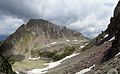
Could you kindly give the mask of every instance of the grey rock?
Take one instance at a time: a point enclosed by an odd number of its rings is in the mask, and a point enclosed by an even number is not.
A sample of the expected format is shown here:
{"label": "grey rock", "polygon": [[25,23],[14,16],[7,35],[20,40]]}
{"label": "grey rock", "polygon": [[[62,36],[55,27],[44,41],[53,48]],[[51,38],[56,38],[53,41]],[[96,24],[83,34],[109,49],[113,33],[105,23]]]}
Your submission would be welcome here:
{"label": "grey rock", "polygon": [[112,47],[107,50],[109,51],[106,51],[105,56],[103,58],[103,62],[108,60],[112,58],[118,53],[120,52],[120,1],[119,1],[114,11],[114,15],[115,16],[111,17],[110,24],[109,23],[108,27],[105,32],[110,35],[107,36],[111,38],[114,37],[115,37],[115,40],[113,40],[112,45]]}
{"label": "grey rock", "polygon": [[5,58],[0,54],[0,74],[17,74],[14,72],[13,71],[11,66]]}
{"label": "grey rock", "polygon": [[114,69],[110,69],[107,73],[108,74],[118,74],[118,72],[116,68],[112,68]]}

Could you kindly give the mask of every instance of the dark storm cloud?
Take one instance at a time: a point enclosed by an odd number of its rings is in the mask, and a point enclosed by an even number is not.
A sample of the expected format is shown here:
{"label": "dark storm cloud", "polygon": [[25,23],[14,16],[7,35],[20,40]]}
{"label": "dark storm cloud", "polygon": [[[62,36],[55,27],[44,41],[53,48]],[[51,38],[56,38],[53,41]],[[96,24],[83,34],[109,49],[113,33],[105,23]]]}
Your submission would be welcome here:
{"label": "dark storm cloud", "polygon": [[[38,18],[40,15],[33,9],[35,8],[31,8],[32,6],[31,5],[33,4],[28,2],[30,1],[26,0],[0,0],[0,9],[4,11],[2,12],[6,12],[10,14],[15,15],[19,17],[32,18]],[[38,17],[38,15],[39,15],[39,16]]]}
{"label": "dark storm cloud", "polygon": [[[78,31],[80,31],[86,35],[90,37],[95,37],[98,33],[106,28],[108,23],[109,23],[109,19],[112,14],[114,8],[117,2],[118,1],[108,0],[72,0],[36,0],[0,0],[0,33],[7,34],[14,32],[20,25],[26,22],[30,19],[33,18],[40,19],[45,19],[50,21],[58,25],[66,26],[69,28],[74,29]],[[92,33],[91,36],[87,34],[87,32]],[[5,27],[9,26],[10,28],[10,29]],[[101,25],[101,27],[99,28],[97,27]]]}

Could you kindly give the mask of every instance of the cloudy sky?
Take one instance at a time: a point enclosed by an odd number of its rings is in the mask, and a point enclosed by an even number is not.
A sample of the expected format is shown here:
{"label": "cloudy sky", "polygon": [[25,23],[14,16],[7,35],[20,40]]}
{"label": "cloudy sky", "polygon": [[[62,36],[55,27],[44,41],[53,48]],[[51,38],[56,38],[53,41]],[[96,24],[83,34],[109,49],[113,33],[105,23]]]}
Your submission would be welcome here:
{"label": "cloudy sky", "polygon": [[107,25],[109,24],[109,20],[113,13],[113,11],[118,1],[119,0],[0,0],[0,35],[7,35],[13,33],[18,27],[24,23],[27,23],[28,20],[32,18],[35,19],[43,19],[48,20],[58,25],[65,26],[71,29],[81,32],[86,36],[90,37],[94,37],[102,31],[106,29]]}

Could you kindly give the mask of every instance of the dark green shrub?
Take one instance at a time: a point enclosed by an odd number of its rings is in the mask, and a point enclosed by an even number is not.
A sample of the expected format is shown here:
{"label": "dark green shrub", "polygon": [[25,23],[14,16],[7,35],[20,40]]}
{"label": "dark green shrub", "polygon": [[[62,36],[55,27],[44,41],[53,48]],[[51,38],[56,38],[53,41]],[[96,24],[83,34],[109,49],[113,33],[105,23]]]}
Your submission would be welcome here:
{"label": "dark green shrub", "polygon": [[68,46],[63,50],[65,51],[61,54],[57,54],[51,58],[55,61],[56,61],[60,60],[66,57],[67,56],[68,56],[74,52],[75,51],[75,47],[72,47]]}
{"label": "dark green shrub", "polygon": [[62,53],[55,51],[46,51],[42,52],[38,50],[31,50],[31,54],[33,57],[37,55],[38,56],[43,57],[50,58],[55,61],[61,60],[62,59],[66,57],[67,56],[68,56],[73,53],[76,49],[73,45],[73,47],[67,46],[66,47],[61,50],[63,50]]}

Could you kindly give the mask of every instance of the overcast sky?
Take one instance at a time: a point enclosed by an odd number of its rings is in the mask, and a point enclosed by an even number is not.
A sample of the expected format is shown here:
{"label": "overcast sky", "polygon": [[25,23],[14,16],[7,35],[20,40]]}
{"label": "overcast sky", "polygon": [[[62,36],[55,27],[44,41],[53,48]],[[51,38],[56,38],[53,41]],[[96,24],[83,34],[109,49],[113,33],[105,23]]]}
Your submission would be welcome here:
{"label": "overcast sky", "polygon": [[113,11],[118,1],[119,0],[0,0],[0,35],[7,34],[7,35],[13,33],[18,27],[24,23],[27,23],[28,20],[32,18],[35,19],[43,19],[48,20],[56,24],[57,25],[65,26],[69,28],[83,33],[85,36],[90,37],[94,37],[102,31],[106,29],[106,28],[109,23],[110,18],[113,14]]}

